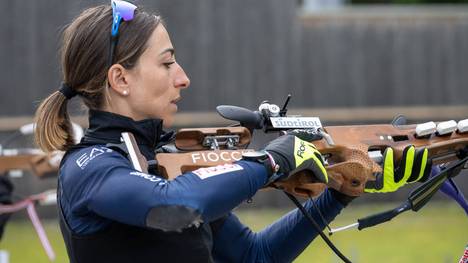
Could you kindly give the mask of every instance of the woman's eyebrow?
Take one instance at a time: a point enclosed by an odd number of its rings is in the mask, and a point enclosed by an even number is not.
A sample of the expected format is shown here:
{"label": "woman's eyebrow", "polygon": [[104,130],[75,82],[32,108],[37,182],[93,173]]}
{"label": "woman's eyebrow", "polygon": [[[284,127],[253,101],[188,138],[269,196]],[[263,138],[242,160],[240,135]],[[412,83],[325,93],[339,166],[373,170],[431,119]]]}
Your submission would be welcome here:
{"label": "woman's eyebrow", "polygon": [[168,48],[164,50],[160,53],[160,56],[164,55],[165,53],[170,52],[172,57],[173,55],[174,57],[175,51],[175,49],[173,48]]}

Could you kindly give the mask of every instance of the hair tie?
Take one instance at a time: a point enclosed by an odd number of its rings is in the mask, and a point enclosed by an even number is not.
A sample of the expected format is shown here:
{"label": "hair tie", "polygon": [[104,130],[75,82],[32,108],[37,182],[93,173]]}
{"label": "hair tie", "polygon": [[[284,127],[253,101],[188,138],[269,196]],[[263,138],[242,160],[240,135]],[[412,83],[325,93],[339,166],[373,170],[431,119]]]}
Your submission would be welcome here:
{"label": "hair tie", "polygon": [[66,98],[68,100],[72,98],[78,94],[76,91],[66,84],[64,83],[62,83],[59,92],[63,94]]}

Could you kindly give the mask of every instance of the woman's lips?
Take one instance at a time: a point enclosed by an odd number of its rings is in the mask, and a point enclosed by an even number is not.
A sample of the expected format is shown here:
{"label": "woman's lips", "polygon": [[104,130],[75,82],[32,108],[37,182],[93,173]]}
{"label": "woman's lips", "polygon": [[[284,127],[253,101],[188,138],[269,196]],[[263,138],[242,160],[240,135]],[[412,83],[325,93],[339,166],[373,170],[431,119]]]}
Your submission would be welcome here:
{"label": "woman's lips", "polygon": [[171,103],[175,108],[176,111],[178,109],[177,102],[180,101],[181,97],[179,97],[176,99],[171,101]]}
{"label": "woman's lips", "polygon": [[181,97],[179,97],[171,101],[171,103],[175,104],[181,100]]}

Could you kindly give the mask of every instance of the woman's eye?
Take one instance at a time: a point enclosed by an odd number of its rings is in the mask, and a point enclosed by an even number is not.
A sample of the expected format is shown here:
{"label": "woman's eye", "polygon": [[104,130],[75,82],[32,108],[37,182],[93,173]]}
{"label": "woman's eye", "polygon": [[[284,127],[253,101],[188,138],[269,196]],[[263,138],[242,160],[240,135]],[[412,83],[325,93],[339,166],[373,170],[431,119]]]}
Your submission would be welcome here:
{"label": "woman's eye", "polygon": [[173,61],[164,63],[163,64],[166,68],[170,68],[171,65],[175,63],[175,61]]}

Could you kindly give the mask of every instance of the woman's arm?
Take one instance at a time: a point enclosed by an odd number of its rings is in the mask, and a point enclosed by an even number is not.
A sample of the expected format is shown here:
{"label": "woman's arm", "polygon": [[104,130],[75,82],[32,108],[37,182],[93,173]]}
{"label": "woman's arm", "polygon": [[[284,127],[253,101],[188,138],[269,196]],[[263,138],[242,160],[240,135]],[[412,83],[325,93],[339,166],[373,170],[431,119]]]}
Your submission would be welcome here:
{"label": "woman's arm", "polygon": [[[318,234],[311,224],[305,219],[297,208],[284,216],[260,232],[255,233],[241,223],[235,215],[229,214],[222,225],[214,234],[214,253],[215,260],[222,262],[291,262],[301,253]],[[316,200],[318,208],[328,223],[332,221],[340,212],[344,206],[334,198],[328,189]],[[306,208],[323,229],[325,226],[321,218],[310,200],[305,203]]]}
{"label": "woman's arm", "polygon": [[[70,156],[61,170],[61,184],[70,206],[71,215],[85,215],[92,212],[102,217],[127,224],[156,228],[166,230],[177,230],[201,222],[209,222],[227,213],[241,202],[253,196],[259,188],[263,187],[267,179],[266,169],[258,163],[241,161],[235,164],[214,169],[202,170],[184,174],[171,181],[164,180],[156,176],[138,172],[131,168],[129,161],[117,152],[102,147],[97,150],[93,148],[88,148]],[[96,157],[92,159],[93,151]]]}

